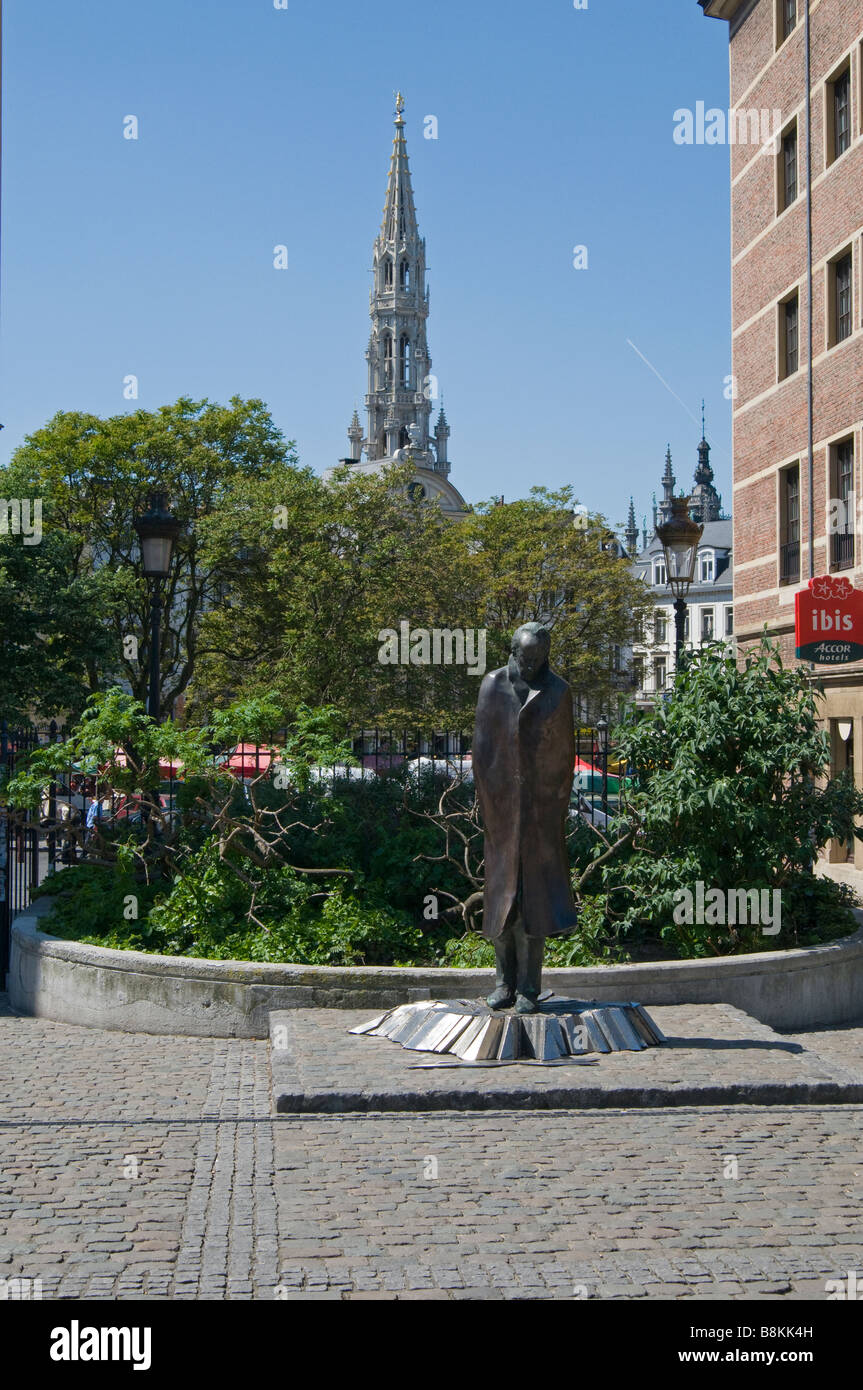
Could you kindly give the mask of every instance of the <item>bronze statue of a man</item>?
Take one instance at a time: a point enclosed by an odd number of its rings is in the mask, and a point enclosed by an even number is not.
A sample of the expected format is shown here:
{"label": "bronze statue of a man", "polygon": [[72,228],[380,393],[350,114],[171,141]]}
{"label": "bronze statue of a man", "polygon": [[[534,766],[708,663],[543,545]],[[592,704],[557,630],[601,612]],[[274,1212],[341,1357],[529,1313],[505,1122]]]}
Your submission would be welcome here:
{"label": "bronze statue of a man", "polygon": [[550,632],[538,623],[527,623],[513,635],[508,665],[486,674],[479,691],[473,746],[474,777],[485,834],[485,870],[483,931],[494,943],[497,966],[496,987],[486,1002],[495,1010],[515,1005],[518,1014],[537,1011],[545,937],[570,931],[577,923],[565,838],[565,825],[574,775],[574,734],[570,685],[549,670]]}

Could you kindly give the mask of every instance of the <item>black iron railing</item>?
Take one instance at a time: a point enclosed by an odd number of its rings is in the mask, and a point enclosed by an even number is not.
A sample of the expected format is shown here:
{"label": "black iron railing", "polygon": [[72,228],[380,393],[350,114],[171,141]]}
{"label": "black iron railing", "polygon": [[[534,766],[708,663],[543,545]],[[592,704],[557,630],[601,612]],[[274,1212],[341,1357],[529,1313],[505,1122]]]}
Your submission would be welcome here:
{"label": "black iron railing", "polygon": [[[56,851],[56,837],[42,832],[39,814],[10,815],[0,806],[0,988],[4,987],[9,964],[9,950],[11,923],[14,916],[28,905],[34,888],[45,876]],[[0,721],[0,773],[4,778],[14,773],[16,762],[24,754],[59,737],[56,723],[43,727],[11,728],[4,721]]]}
{"label": "black iron railing", "polygon": [[785,543],[780,548],[780,583],[795,583],[799,581],[800,575],[800,546],[799,541]]}
{"label": "black iron railing", "polygon": [[[0,812],[0,989],[5,985],[12,919],[29,906],[34,889],[52,873],[87,859],[101,829],[114,830],[142,823],[145,795],[121,793],[111,786],[109,774],[91,776],[70,764],[47,789],[37,813]],[[372,728],[358,733],[351,739],[353,762],[314,766],[313,782],[372,780],[405,770],[409,773],[432,772],[441,777],[472,779],[471,732]],[[623,773],[617,752],[597,729],[583,724],[577,730],[572,806],[600,826],[617,811]],[[259,777],[269,777],[282,758],[284,738],[277,737],[268,745],[245,743],[213,753],[215,762],[247,785]],[[13,730],[0,723],[0,770],[11,776],[22,757],[35,748],[63,739],[65,733],[55,724]],[[182,783],[182,768],[164,766],[158,791],[163,812],[169,822],[176,813],[176,795]]]}
{"label": "black iron railing", "polygon": [[851,568],[854,564],[854,532],[842,532],[838,531],[831,534],[831,566],[835,569]]}

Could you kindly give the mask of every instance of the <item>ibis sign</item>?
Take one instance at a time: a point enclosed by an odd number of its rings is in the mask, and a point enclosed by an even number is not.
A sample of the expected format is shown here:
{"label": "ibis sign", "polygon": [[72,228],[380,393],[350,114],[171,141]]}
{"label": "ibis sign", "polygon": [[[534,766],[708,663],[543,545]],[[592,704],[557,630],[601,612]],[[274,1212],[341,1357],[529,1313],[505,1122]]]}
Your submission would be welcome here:
{"label": "ibis sign", "polygon": [[855,588],[845,577],[828,576],[810,579],[807,588],[795,594],[795,645],[797,658],[822,664],[837,665],[863,660],[863,591]]}

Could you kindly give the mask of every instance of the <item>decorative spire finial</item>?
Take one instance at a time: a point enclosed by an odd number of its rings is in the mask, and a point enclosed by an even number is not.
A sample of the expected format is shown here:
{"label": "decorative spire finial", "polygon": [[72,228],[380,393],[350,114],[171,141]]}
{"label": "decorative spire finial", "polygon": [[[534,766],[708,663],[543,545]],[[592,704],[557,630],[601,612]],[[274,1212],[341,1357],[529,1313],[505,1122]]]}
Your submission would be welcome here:
{"label": "decorative spire finial", "polygon": [[404,100],[400,90],[396,95],[396,112],[395,125],[403,125],[404,123],[402,115],[404,108]]}
{"label": "decorative spire finial", "polygon": [[702,439],[706,439],[705,422],[705,403],[702,399]]}
{"label": "decorative spire finial", "polygon": [[626,530],[624,534],[629,553],[633,555],[637,549],[638,539],[638,531],[635,513],[633,497],[631,495],[630,499]]}

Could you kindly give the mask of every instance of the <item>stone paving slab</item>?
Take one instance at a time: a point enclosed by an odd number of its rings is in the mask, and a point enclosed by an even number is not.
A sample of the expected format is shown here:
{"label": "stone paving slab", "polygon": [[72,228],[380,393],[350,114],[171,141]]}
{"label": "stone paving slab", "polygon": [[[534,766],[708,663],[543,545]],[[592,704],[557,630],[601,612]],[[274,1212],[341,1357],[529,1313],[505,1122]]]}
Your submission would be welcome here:
{"label": "stone paving slab", "polygon": [[833,1052],[812,1050],[799,1038],[787,1038],[728,1004],[653,1006],[649,1011],[668,1039],[666,1046],[639,1051],[602,1054],[588,1065],[418,1068],[431,1055],[410,1051],[384,1038],[352,1035],[347,1030],[371,1018],[369,1011],[323,1010],[275,1011],[270,1014],[270,1056],[273,1109],[278,1113],[353,1113],[371,1111],[636,1108],[728,1104],[846,1104],[863,1102],[863,1065],[847,1065]]}

